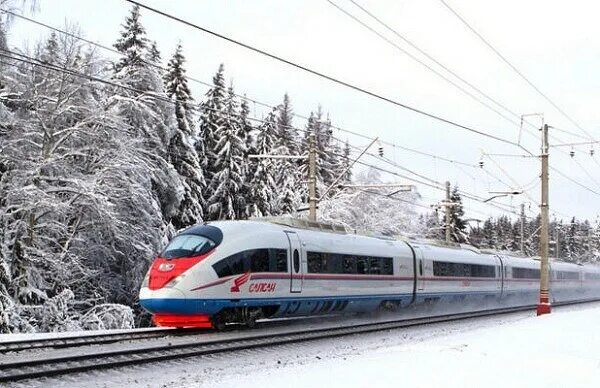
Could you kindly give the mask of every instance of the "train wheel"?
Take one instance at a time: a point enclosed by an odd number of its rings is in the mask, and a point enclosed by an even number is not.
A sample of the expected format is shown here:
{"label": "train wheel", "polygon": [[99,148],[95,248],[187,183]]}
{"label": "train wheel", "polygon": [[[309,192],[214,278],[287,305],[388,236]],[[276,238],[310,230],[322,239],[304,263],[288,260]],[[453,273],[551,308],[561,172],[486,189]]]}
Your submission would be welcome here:
{"label": "train wheel", "polygon": [[251,329],[255,327],[256,327],[256,320],[261,318],[263,316],[262,309],[260,308],[255,308],[253,309],[249,309],[244,312],[245,318],[244,317],[244,322],[247,327]]}
{"label": "train wheel", "polygon": [[223,318],[223,317],[218,314],[217,313],[211,320],[212,324],[214,329],[218,331],[223,331],[225,328],[226,324]]}

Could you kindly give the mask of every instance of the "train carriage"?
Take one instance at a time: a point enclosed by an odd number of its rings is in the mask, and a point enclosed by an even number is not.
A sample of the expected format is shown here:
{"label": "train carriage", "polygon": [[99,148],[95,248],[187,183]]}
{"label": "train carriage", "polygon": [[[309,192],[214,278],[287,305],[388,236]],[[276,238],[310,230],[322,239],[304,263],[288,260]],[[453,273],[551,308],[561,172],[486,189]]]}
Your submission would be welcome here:
{"label": "train carriage", "polygon": [[536,304],[539,298],[540,278],[540,262],[533,258],[517,257],[504,254],[500,255],[503,265],[503,297],[512,302],[520,302],[524,304]]}
{"label": "train carriage", "polygon": [[[539,263],[532,259],[512,257],[464,246],[445,246],[435,242],[402,240],[349,233],[344,229],[333,225],[290,219],[270,219],[257,221],[223,221],[193,226],[178,234],[152,264],[140,290],[140,304],[152,314],[156,324],[162,326],[222,327],[227,323],[243,323],[252,326],[257,319],[262,318],[367,312],[383,309],[396,309],[416,304],[463,300],[520,300],[525,304],[536,303],[539,287]],[[554,262],[551,274],[551,294],[554,300],[566,300],[588,296],[600,296],[600,268]]]}
{"label": "train carriage", "polygon": [[502,290],[501,267],[501,262],[498,257],[490,254],[482,254],[476,248],[461,246],[451,247],[434,245],[430,242],[426,244],[412,244],[417,254],[418,266],[417,291],[418,295],[417,301],[436,301],[442,299],[452,300],[477,299],[483,300],[500,298]]}

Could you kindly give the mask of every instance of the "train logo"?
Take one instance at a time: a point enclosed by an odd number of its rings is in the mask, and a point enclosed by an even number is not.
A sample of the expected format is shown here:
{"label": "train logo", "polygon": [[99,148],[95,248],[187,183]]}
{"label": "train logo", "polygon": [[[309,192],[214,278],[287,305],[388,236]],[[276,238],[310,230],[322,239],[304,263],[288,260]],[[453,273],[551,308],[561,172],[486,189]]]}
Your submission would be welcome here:
{"label": "train logo", "polygon": [[230,288],[230,292],[240,293],[240,288],[241,286],[249,281],[251,275],[250,272],[247,272],[242,275],[234,279],[233,283],[234,283],[232,287]]}

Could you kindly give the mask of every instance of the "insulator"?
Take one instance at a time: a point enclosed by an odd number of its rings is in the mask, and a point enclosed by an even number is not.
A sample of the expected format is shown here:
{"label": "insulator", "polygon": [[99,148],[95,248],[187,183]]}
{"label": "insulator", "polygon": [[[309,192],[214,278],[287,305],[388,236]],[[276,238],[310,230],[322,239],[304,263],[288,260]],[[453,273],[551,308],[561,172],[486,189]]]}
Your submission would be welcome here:
{"label": "insulator", "polygon": [[484,162],[485,161],[481,160],[479,162],[479,167],[482,168],[484,167]]}
{"label": "insulator", "polygon": [[380,157],[383,157],[384,155],[384,150],[382,146],[379,146],[378,149],[378,153]]}
{"label": "insulator", "polygon": [[591,148],[590,151],[590,155],[593,156],[594,156],[594,152],[595,153],[593,148]]}
{"label": "insulator", "polygon": [[574,157],[575,156],[575,152],[574,149],[571,149],[570,154],[571,157]]}

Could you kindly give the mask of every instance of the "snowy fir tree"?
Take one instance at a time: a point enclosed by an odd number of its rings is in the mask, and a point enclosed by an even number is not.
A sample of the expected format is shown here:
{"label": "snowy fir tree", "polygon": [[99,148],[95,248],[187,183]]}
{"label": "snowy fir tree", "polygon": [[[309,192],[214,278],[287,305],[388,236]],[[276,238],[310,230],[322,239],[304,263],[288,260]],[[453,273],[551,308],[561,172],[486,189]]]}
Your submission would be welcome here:
{"label": "snowy fir tree", "polygon": [[208,199],[207,214],[208,219],[215,220],[227,219],[231,220],[247,218],[246,207],[246,201],[242,195],[242,191],[246,174],[246,168],[244,158],[245,148],[244,129],[240,121],[239,106],[232,85],[228,91],[225,101],[225,119],[222,125],[212,132],[216,142],[213,148],[208,151],[213,158],[213,172],[209,186],[211,195]]}
{"label": "snowy fir tree", "polygon": [[[277,170],[277,159],[259,159],[255,168],[249,184],[250,190],[248,198],[248,214],[252,217],[256,217],[269,216],[278,213],[278,209],[276,209],[277,189],[273,175],[273,172]],[[274,109],[267,117],[264,122],[258,130],[255,147],[258,154],[271,154],[275,147],[275,141],[277,134],[276,109]]]}
{"label": "snowy fir tree", "polygon": [[180,176],[183,184],[184,191],[182,200],[176,213],[172,218],[172,222],[175,228],[180,229],[201,222],[203,218],[203,209],[205,205],[203,194],[206,188],[203,172],[195,147],[197,137],[194,122],[194,102],[189,89],[184,67],[185,59],[182,52],[182,46],[178,44],[174,54],[168,64],[167,72],[164,77],[167,96],[174,101],[175,107],[176,130],[170,140],[168,147],[168,159]]}
{"label": "snowy fir tree", "polygon": [[296,155],[300,154],[300,149],[298,141],[298,134],[296,130],[293,126],[293,111],[288,93],[285,93],[283,101],[277,108],[277,131],[278,133],[276,147],[280,149],[282,154]]}
{"label": "snowy fir tree", "polygon": [[[280,159],[275,166],[274,177],[276,185],[279,188],[275,206],[279,213],[284,214],[294,214],[301,202],[301,199],[298,187],[302,187],[301,182],[306,180],[305,176],[301,168],[306,161],[290,159]],[[296,129],[293,125],[293,112],[290,99],[286,92],[282,104],[278,105],[276,110],[277,118],[277,133],[275,145],[274,154],[294,156],[301,156],[303,151],[300,146],[299,137]]]}
{"label": "snowy fir tree", "polygon": [[463,243],[467,241],[467,227],[466,223],[463,219],[464,215],[464,211],[462,203],[462,199],[460,195],[459,190],[456,185],[451,192],[450,201],[454,204],[451,208],[450,217],[450,225],[445,227],[450,227],[450,233],[452,240],[456,242]]}
{"label": "snowy fir tree", "polygon": [[[224,131],[227,122],[226,111],[226,90],[224,72],[224,66],[222,63],[213,78],[213,87],[206,93],[205,100],[201,103],[200,110],[199,135],[195,146],[200,162],[201,166],[204,170],[204,176],[207,183],[211,182],[214,176],[218,171],[216,164],[217,158],[216,150],[220,134]],[[203,198],[209,199],[212,195],[212,188],[209,184]],[[205,208],[204,214],[208,215],[208,209]]]}

